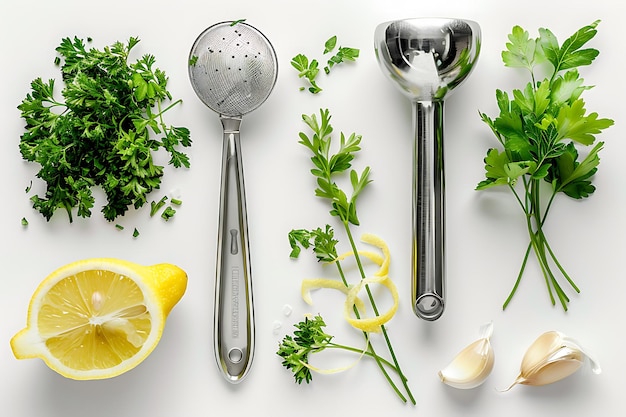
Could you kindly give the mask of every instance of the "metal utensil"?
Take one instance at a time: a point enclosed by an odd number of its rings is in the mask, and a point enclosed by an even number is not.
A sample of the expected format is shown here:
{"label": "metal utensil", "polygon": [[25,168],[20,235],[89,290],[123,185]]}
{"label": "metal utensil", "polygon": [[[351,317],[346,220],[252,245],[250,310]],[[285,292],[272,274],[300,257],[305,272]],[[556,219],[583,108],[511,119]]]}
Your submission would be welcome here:
{"label": "metal utensil", "polygon": [[383,23],[377,26],[375,33],[375,52],[382,71],[412,102],[415,134],[414,143],[413,187],[413,214],[412,297],[414,313],[419,317],[431,321],[438,319],[444,311],[445,299],[445,219],[443,133],[444,98],[456,87],[462,83],[472,70],[479,54],[481,42],[480,26],[474,21],[440,18],[418,18]]}
{"label": "metal utensil", "polygon": [[192,46],[189,58],[189,74],[192,86],[202,102],[219,115],[223,128],[223,150],[221,179],[214,321],[214,340],[216,359],[223,374],[228,381],[234,383],[240,382],[250,369],[254,350],[254,321],[252,287],[243,168],[240,147],[240,127],[242,116],[256,109],[267,99],[275,84],[277,76],[277,60],[275,52],[269,40],[255,28],[242,22],[221,22],[210,27],[201,33]]}

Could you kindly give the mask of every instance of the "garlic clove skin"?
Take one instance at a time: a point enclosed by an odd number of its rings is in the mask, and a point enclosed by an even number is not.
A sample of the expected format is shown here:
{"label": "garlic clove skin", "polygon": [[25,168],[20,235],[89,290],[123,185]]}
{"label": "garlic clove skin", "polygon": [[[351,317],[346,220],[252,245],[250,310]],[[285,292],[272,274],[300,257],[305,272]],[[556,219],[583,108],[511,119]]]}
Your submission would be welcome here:
{"label": "garlic clove skin", "polygon": [[471,389],[480,386],[490,374],[493,368],[495,359],[495,355],[489,339],[492,332],[492,322],[481,329],[482,337],[469,345],[456,355],[454,359],[442,370],[438,374],[442,382],[452,387],[460,389]]}
{"label": "garlic clove skin", "polygon": [[542,386],[559,381],[575,373],[587,361],[591,362],[593,372],[597,374],[601,372],[598,362],[594,360],[580,347],[578,343],[559,332],[551,331],[543,334],[533,342],[524,355],[520,369],[520,373],[516,379],[505,391],[509,390],[514,386],[518,384],[534,386]]}

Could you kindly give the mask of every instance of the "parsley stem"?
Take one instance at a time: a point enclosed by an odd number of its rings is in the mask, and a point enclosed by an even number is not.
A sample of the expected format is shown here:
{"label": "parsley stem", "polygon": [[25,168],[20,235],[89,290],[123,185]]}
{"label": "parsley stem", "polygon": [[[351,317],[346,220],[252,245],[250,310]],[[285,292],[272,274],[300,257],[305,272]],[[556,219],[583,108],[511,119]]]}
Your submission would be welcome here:
{"label": "parsley stem", "polygon": [[[402,383],[413,405],[417,404],[416,403],[403,372],[401,369],[388,335],[386,328],[383,323],[380,327],[391,357],[399,375],[402,381]],[[362,279],[365,279],[366,277],[355,242],[352,235],[351,230],[347,221],[344,221],[343,224],[357,263]],[[366,285],[365,288],[373,310],[378,317],[379,314],[374,298],[368,285]]]}
{"label": "parsley stem", "polygon": [[512,299],[518,288],[526,266],[530,253],[533,244],[529,241],[521,266],[516,280],[512,289],[504,303],[502,308],[505,309],[508,305]]}
{"label": "parsley stem", "polygon": [[570,277],[569,275],[562,266],[553,252],[549,244],[545,239],[544,243],[554,262],[557,267],[576,292],[580,293],[580,290]]}
{"label": "parsley stem", "polygon": [[526,267],[531,248],[537,257],[545,281],[551,302],[554,306],[556,300],[553,293],[556,293],[563,308],[567,311],[567,303],[569,299],[554,275],[550,266],[548,255],[565,278],[576,292],[581,292],[569,276],[554,253],[543,231],[543,226],[558,189],[553,190],[546,207],[542,213],[540,193],[541,180],[535,179],[528,180],[523,178],[525,193],[525,202],[522,201],[513,184],[508,185],[525,214],[528,233],[530,240],[527,248],[516,280],[512,289],[503,305],[503,310],[507,307],[520,284],[521,278]]}
{"label": "parsley stem", "polygon": [[[341,349],[352,352],[361,354],[365,354],[367,356],[372,358],[388,367],[397,373],[398,371],[394,364],[382,357],[381,357],[369,350],[364,351],[360,349],[350,346],[339,344],[333,342],[329,342],[326,348],[330,348]],[[398,391],[398,395],[402,396],[402,394]]]}
{"label": "parsley stem", "polygon": [[[534,250],[540,263],[546,282],[552,304],[555,303],[551,289],[550,282],[552,282],[555,287],[555,291],[558,286],[552,273],[546,257],[544,244],[545,240],[541,226],[540,186],[539,180],[530,180],[530,198],[531,204],[528,218],[528,224],[529,232],[533,238],[534,244]],[[532,228],[532,219],[534,218],[536,231]]]}
{"label": "parsley stem", "polygon": [[[397,386],[393,381],[383,365],[384,362],[389,363],[376,354],[374,346],[371,344],[370,339],[367,333],[363,331],[363,335],[367,344],[368,349],[366,353],[374,359],[386,379],[396,393],[403,402],[407,402],[406,397],[402,394]],[[344,286],[349,287],[349,285],[345,277],[340,261],[336,261],[335,263]],[[357,307],[353,304],[353,310],[357,319],[361,318]],[[404,375],[398,370],[397,365],[392,367],[404,381]],[[360,265],[360,259],[356,261]],[[354,256],[358,258],[358,255]]]}
{"label": "parsley stem", "polygon": [[155,115],[161,118],[161,116],[169,110],[174,107],[180,103],[182,103],[182,99],[179,99],[177,100],[166,107],[165,109],[161,110],[160,106],[160,102],[156,103],[158,104],[159,113]]}

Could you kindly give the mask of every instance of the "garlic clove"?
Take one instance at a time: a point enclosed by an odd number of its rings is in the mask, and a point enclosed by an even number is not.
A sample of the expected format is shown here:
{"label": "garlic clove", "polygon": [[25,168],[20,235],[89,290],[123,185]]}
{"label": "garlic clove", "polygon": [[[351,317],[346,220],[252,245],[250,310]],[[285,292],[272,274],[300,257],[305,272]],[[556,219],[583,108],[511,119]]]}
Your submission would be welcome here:
{"label": "garlic clove", "polygon": [[581,347],[578,343],[559,332],[551,331],[543,334],[531,344],[524,356],[520,368],[520,373],[516,379],[505,391],[509,390],[514,386],[520,384],[534,386],[540,386],[550,384],[561,380],[573,374],[587,361],[591,363],[593,372],[597,374],[600,373],[600,367],[597,361],[593,360]]}
{"label": "garlic clove", "polygon": [[438,374],[442,382],[455,388],[462,389],[472,389],[482,384],[492,371],[494,364],[495,356],[489,339],[492,333],[493,324],[489,323],[481,328],[481,338],[477,340],[469,345],[456,355],[454,359],[443,369]]}
{"label": "garlic clove", "polygon": [[562,344],[563,335],[559,332],[555,331],[550,331],[542,334],[532,343],[524,354],[520,368],[529,372],[533,369],[542,365],[551,354],[557,351]]}

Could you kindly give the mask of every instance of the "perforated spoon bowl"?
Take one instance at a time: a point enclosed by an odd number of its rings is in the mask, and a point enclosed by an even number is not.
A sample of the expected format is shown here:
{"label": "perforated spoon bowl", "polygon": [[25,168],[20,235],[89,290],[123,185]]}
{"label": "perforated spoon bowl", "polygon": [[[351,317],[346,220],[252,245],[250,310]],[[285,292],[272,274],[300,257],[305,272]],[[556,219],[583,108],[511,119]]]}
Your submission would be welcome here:
{"label": "perforated spoon bowl", "polygon": [[240,127],[243,116],[259,107],[269,96],[276,82],[278,65],[274,48],[266,37],[254,27],[242,22],[222,22],[211,26],[202,32],[192,46],[189,57],[189,75],[192,86],[201,101],[219,115],[223,128],[223,143],[215,295],[214,326],[214,344],[217,363],[224,377],[231,383],[239,383],[247,374],[253,359],[255,333],[254,326],[254,315],[244,179],[240,145]]}

